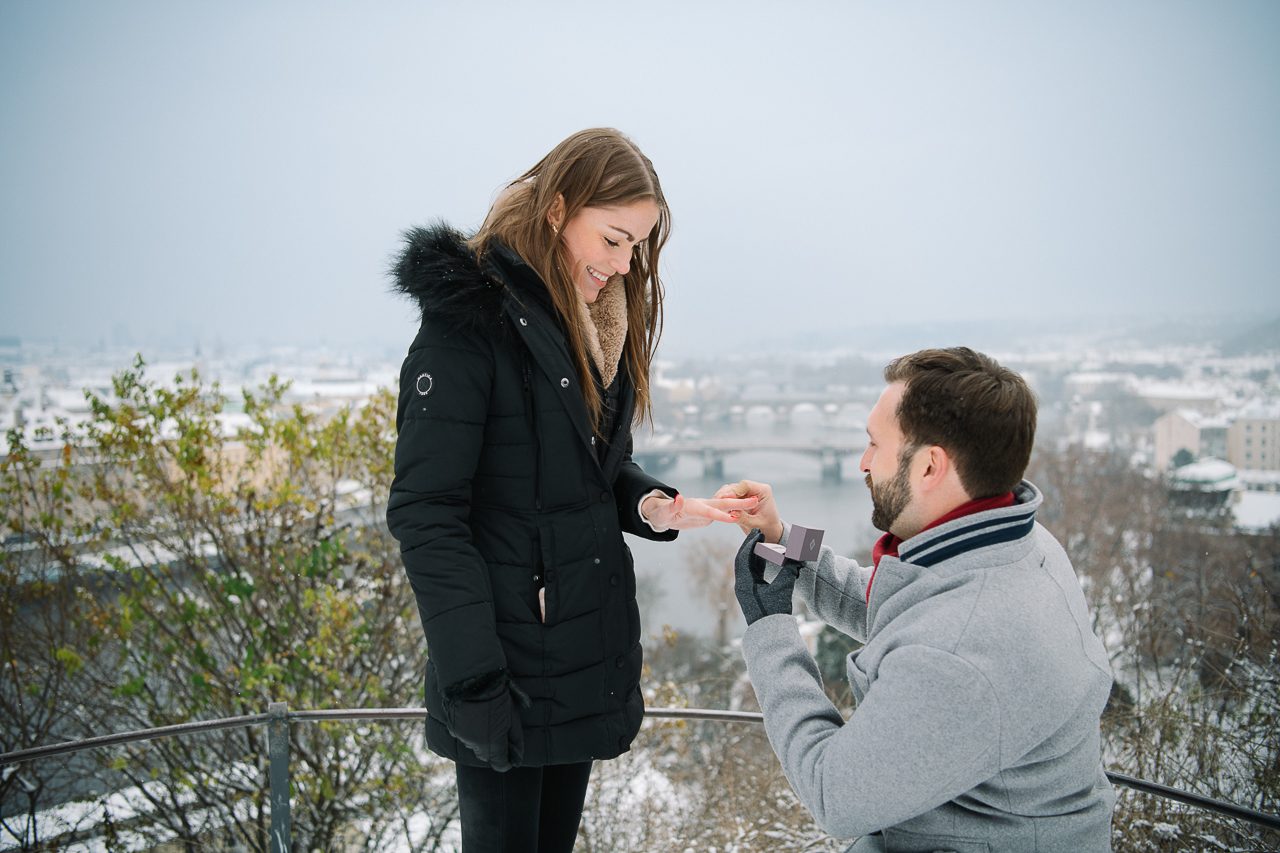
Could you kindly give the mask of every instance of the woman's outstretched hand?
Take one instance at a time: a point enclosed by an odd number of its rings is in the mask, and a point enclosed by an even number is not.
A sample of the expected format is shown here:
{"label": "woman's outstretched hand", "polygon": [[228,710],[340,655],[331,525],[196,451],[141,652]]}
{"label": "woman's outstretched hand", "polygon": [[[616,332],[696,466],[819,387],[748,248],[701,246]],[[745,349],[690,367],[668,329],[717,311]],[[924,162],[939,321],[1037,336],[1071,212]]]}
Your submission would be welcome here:
{"label": "woman's outstretched hand", "polygon": [[715,521],[737,523],[740,515],[755,510],[758,499],[754,497],[738,498],[713,498],[709,499],[687,498],[678,494],[674,499],[664,496],[653,496],[646,498],[641,507],[642,514],[655,528],[681,530],[704,527]]}

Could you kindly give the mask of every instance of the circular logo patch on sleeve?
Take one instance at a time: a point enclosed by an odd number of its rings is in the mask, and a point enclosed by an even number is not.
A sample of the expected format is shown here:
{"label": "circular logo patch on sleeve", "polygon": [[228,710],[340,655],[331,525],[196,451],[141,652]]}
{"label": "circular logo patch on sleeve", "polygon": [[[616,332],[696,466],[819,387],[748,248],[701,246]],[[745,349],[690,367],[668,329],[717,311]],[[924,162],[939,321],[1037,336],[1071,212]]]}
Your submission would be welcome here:
{"label": "circular logo patch on sleeve", "polygon": [[425,372],[418,375],[415,385],[417,394],[424,397],[430,394],[433,387],[433,379],[430,373]]}

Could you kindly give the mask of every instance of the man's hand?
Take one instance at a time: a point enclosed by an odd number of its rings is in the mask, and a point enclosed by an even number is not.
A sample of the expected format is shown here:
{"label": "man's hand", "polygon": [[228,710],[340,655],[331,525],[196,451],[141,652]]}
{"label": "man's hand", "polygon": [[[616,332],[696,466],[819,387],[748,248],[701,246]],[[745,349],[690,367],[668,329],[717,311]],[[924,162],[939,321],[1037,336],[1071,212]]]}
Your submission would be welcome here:
{"label": "man's hand", "polygon": [[748,480],[743,480],[737,483],[723,486],[714,494],[716,498],[756,499],[756,505],[753,510],[743,512],[734,520],[745,534],[756,528],[763,533],[765,542],[776,544],[780,541],[783,531],[783,525],[770,485]]}
{"label": "man's hand", "polygon": [[768,615],[791,614],[793,588],[798,575],[795,565],[784,565],[772,583],[766,583],[763,578],[764,560],[753,553],[756,543],[761,541],[762,533],[755,529],[747,537],[735,557],[735,595],[748,625]]}
{"label": "man's hand", "polygon": [[755,509],[758,502],[755,498],[719,498],[710,499],[686,498],[678,493],[674,499],[665,496],[651,496],[645,499],[641,506],[641,513],[655,528],[681,530],[703,527],[715,521],[735,523],[740,515]]}

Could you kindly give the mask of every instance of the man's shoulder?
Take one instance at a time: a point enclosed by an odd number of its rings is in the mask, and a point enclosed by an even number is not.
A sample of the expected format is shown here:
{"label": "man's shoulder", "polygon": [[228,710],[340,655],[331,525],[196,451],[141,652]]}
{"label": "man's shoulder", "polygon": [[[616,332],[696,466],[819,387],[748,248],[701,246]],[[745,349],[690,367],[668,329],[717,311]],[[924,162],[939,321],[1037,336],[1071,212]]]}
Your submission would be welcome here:
{"label": "man's shoulder", "polygon": [[[905,572],[900,590],[901,600],[886,602],[893,613],[896,630],[910,629],[917,625],[941,647],[964,648],[990,641],[1036,643],[1040,620],[1074,620],[1084,607],[1083,594],[1065,551],[1048,530],[1038,525],[1016,541],[969,551],[929,567],[896,563],[897,572]],[[895,575],[894,568],[885,573],[883,563],[879,574]]]}
{"label": "man's shoulder", "polygon": [[1064,547],[1054,534],[1041,523],[1036,522],[1033,528],[1033,534],[1037,547],[1047,555],[1070,563],[1069,556]]}
{"label": "man's shoulder", "polygon": [[1093,631],[1083,590],[1065,551],[1055,537],[1041,525],[1036,525],[1029,548],[1020,559],[974,573],[981,578],[980,592],[973,599],[973,618],[968,621],[958,647],[983,655],[1007,648],[1010,657],[1020,662],[1021,677],[1032,679],[1081,666],[1088,668],[1098,667],[1105,658],[1099,656],[1100,646]]}
{"label": "man's shoulder", "polygon": [[1000,549],[988,554],[985,561],[975,561],[971,567],[976,578],[981,578],[984,609],[999,611],[1022,609],[1041,599],[1054,606],[1062,604],[1062,587],[1067,584],[1082,596],[1079,584],[1067,552],[1053,534],[1037,522],[1017,549]]}

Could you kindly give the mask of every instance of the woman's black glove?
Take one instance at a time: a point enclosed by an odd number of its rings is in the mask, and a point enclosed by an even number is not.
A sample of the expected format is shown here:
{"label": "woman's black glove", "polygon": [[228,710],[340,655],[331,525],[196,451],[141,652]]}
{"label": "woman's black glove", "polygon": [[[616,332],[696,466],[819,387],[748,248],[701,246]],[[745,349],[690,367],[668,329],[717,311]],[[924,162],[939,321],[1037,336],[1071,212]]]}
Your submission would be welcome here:
{"label": "woman's black glove", "polygon": [[456,689],[447,691],[445,700],[446,724],[451,734],[475,753],[477,757],[498,772],[504,772],[520,762],[523,754],[523,736],[517,703],[527,706],[529,699],[509,678],[506,671],[499,671],[465,682]]}
{"label": "woman's black glove", "polygon": [[772,583],[765,583],[763,576],[765,561],[753,552],[756,543],[762,541],[763,535],[760,530],[753,530],[746,538],[735,558],[735,594],[748,626],[767,615],[792,613],[792,593],[798,574],[798,566],[784,565]]}

